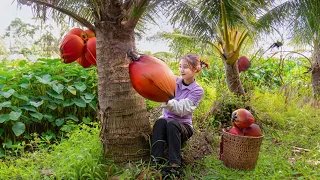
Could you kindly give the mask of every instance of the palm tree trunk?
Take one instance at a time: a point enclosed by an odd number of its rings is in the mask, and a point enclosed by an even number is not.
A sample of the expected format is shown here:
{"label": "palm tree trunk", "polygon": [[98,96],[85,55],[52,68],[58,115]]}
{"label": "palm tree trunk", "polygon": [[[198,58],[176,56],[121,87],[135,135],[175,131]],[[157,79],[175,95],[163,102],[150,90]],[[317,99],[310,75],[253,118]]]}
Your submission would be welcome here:
{"label": "palm tree trunk", "polygon": [[319,100],[320,98],[320,48],[319,46],[315,46],[315,50],[313,55],[312,68],[312,78],[311,76],[312,82],[312,89],[313,95],[316,100]]}
{"label": "palm tree trunk", "polygon": [[229,90],[234,93],[237,94],[243,95],[245,94],[241,81],[239,74],[239,71],[237,67],[237,61],[232,65],[228,65],[225,60],[224,62],[226,73],[226,78]]}
{"label": "palm tree trunk", "polygon": [[130,80],[128,67],[129,61],[126,57],[126,53],[128,49],[135,49],[135,43],[133,30],[126,30],[123,26],[117,25],[110,27],[110,23],[107,27],[101,27],[96,29],[97,41],[97,60],[98,82],[98,96],[99,100],[98,115],[97,115],[102,127],[100,135],[104,146],[104,154],[105,158],[114,160],[115,162],[134,161],[142,159],[149,156],[148,135],[151,131],[149,120],[147,115],[146,106],[144,99],[136,93],[131,84]]}

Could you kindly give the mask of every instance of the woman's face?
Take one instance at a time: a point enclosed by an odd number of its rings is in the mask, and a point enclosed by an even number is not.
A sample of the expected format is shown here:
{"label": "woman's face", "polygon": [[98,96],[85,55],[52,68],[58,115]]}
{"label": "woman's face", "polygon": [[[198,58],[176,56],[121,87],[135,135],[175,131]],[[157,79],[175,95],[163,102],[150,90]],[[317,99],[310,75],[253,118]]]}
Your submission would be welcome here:
{"label": "woman's face", "polygon": [[180,66],[179,70],[180,74],[183,79],[186,83],[186,79],[188,81],[192,80],[192,82],[196,73],[196,69],[189,65],[187,61],[184,59],[183,58],[180,62]]}

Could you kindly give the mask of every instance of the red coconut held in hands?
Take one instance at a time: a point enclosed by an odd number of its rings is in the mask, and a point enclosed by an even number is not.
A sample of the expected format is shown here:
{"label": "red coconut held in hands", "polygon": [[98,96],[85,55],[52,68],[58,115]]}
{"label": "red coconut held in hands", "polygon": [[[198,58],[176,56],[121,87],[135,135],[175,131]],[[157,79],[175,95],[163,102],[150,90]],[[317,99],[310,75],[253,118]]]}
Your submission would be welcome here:
{"label": "red coconut held in hands", "polygon": [[252,136],[257,137],[262,136],[262,133],[260,127],[256,124],[254,123],[249,126],[250,127],[245,128],[242,130],[245,136]]}
{"label": "red coconut held in hands", "polygon": [[232,124],[237,127],[240,128],[246,128],[250,126],[251,124],[255,122],[253,115],[247,110],[245,109],[237,109],[239,110],[235,110],[232,114]]}
{"label": "red coconut held in hands", "polygon": [[240,58],[239,56],[238,62],[238,66],[239,72],[248,70],[250,66],[250,62],[248,58],[245,56],[241,56]]}
{"label": "red coconut held in hands", "polygon": [[87,41],[86,46],[84,50],[84,55],[89,62],[93,65],[96,65],[96,37],[93,37],[91,38]]}
{"label": "red coconut held in hands", "polygon": [[127,53],[132,62],[129,65],[129,69],[130,77],[132,85],[137,92],[142,96],[152,101],[161,102],[166,102],[171,99],[175,97],[176,80],[175,76],[166,63],[154,57],[145,55],[140,55],[139,57],[131,51]]}
{"label": "red coconut held in hands", "polygon": [[60,56],[64,63],[70,63],[76,61],[80,56],[81,58],[85,45],[83,39],[82,40],[79,36],[72,34],[67,34],[63,39],[61,44],[60,47]]}

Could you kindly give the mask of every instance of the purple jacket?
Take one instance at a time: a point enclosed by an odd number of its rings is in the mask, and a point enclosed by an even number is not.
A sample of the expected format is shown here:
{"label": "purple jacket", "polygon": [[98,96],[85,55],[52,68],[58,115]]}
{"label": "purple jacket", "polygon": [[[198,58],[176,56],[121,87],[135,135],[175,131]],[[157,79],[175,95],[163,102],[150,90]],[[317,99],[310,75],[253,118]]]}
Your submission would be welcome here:
{"label": "purple jacket", "polygon": [[[176,84],[176,90],[174,99],[178,101],[184,99],[188,99],[192,101],[195,106],[197,106],[200,102],[204,93],[204,91],[202,87],[195,81],[190,84],[191,85],[185,86],[183,85],[181,77],[177,77]],[[177,120],[182,123],[190,125],[192,128],[192,113],[190,113],[182,117],[171,112],[164,108],[162,113],[164,118],[168,120]]]}

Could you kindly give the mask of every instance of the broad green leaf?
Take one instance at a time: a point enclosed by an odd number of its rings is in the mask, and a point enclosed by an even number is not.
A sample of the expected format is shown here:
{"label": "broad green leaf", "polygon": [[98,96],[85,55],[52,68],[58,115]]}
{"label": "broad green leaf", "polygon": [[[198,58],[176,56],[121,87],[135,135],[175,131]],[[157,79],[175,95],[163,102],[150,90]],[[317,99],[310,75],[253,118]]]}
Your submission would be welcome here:
{"label": "broad green leaf", "polygon": [[70,132],[72,129],[73,128],[69,125],[63,125],[61,129],[60,128],[61,131]]}
{"label": "broad green leaf", "polygon": [[45,96],[41,96],[39,97],[43,100],[51,101],[52,99],[46,95]]}
{"label": "broad green leaf", "polygon": [[0,84],[0,89],[2,89],[7,86],[3,84]]}
{"label": "broad green leaf", "polygon": [[11,120],[15,121],[18,120],[22,113],[23,112],[11,111],[9,115]]}
{"label": "broad green leaf", "polygon": [[54,117],[52,115],[48,114],[44,114],[44,118],[47,119],[52,119]]}
{"label": "broad green leaf", "polygon": [[35,107],[37,108],[41,105],[42,105],[44,101],[42,100],[37,102],[33,101],[30,101],[30,104]]}
{"label": "broad green leaf", "polygon": [[11,148],[12,146],[12,141],[10,139],[8,140],[4,143],[2,144],[7,148]]}
{"label": "broad green leaf", "polygon": [[85,96],[81,96],[81,99],[85,101],[87,103],[89,103],[93,100],[91,99],[86,99]]}
{"label": "broad green leaf", "polygon": [[70,82],[71,80],[65,78],[62,76],[56,75],[52,77],[52,80],[57,80],[65,82]]}
{"label": "broad green leaf", "polygon": [[38,111],[34,108],[36,107],[30,106],[26,106],[28,105],[22,107],[22,108],[28,111],[31,111],[36,112]]}
{"label": "broad green leaf", "polygon": [[73,102],[79,107],[86,107],[86,102],[82,99],[72,99]]}
{"label": "broad green leaf", "polygon": [[29,80],[31,79],[33,75],[31,74],[27,74],[29,75],[22,75],[23,78]]}
{"label": "broad green leaf", "polygon": [[66,118],[66,119],[70,119],[76,122],[80,121],[79,120],[76,116],[69,114],[68,114]]}
{"label": "broad green leaf", "polygon": [[51,75],[47,74],[45,75],[41,76],[43,77],[36,76],[37,80],[43,84],[48,84],[49,86],[51,79]]}
{"label": "broad green leaf", "polygon": [[22,114],[20,117],[21,121],[25,122],[26,123],[32,121],[32,118],[29,117]]}
{"label": "broad green leaf", "polygon": [[12,106],[10,107],[13,111],[22,112],[20,108],[16,106]]}
{"label": "broad green leaf", "polygon": [[69,86],[68,85],[67,90],[74,95],[76,95],[76,93],[77,93],[75,88],[73,86]]}
{"label": "broad green leaf", "polygon": [[51,122],[55,119],[54,118],[52,115],[48,114],[44,114],[44,118],[48,120],[50,122]]}
{"label": "broad green leaf", "polygon": [[12,97],[11,96],[11,94],[12,96],[15,91],[14,89],[11,89],[6,92],[2,92],[2,95],[6,98]]}
{"label": "broad green leaf", "polygon": [[61,104],[65,101],[59,99],[55,99],[50,102],[52,102],[57,104]]}
{"label": "broad green leaf", "polygon": [[21,85],[19,84],[25,83],[29,83],[29,79],[27,78],[22,78],[19,82],[18,84]]}
{"label": "broad green leaf", "polygon": [[0,114],[0,123],[3,123],[10,120],[10,115],[8,114]]}
{"label": "broad green leaf", "polygon": [[43,114],[42,114],[38,112],[29,112],[30,115],[35,118],[39,120],[41,120],[43,118]]}
{"label": "broad green leaf", "polygon": [[87,88],[85,84],[77,83],[79,84],[75,84],[76,89],[77,89],[81,92],[82,92]]}
{"label": "broad green leaf", "polygon": [[7,78],[4,76],[0,76],[0,81],[2,81],[6,82]]}
{"label": "broad green leaf", "polygon": [[4,131],[4,129],[0,128],[0,137],[1,137]]}
{"label": "broad green leaf", "polygon": [[95,98],[95,95],[88,93],[84,93],[85,100],[86,99],[91,100]]}
{"label": "broad green leaf", "polygon": [[12,84],[8,86],[8,88],[15,89],[19,88],[19,85],[13,84]]}
{"label": "broad green leaf", "polygon": [[12,94],[17,98],[27,101],[30,99],[25,95],[21,95],[17,93]]}
{"label": "broad green leaf", "polygon": [[95,101],[91,101],[89,104],[89,105],[92,109],[96,111],[97,102],[94,100]]}
{"label": "broad green leaf", "polygon": [[0,81],[1,79],[8,80],[13,79],[14,73],[11,72],[13,71],[3,71],[1,72]]}
{"label": "broad green leaf", "polygon": [[89,124],[91,122],[91,118],[89,117],[83,117],[82,121],[86,124]]}
{"label": "broad green leaf", "polygon": [[16,122],[12,128],[13,131],[16,136],[19,136],[25,132],[25,128],[26,128],[25,124],[21,122]]}
{"label": "broad green leaf", "polygon": [[51,130],[47,130],[49,131],[44,132],[40,135],[44,136],[42,137],[48,140],[50,140],[56,138],[56,136]]}
{"label": "broad green leaf", "polygon": [[21,88],[28,89],[29,85],[28,83],[23,83],[19,85]]}
{"label": "broad green leaf", "polygon": [[55,124],[58,126],[61,126],[64,122],[64,118],[60,118],[55,120]]}
{"label": "broad green leaf", "polygon": [[72,100],[68,99],[67,100],[63,102],[63,107],[65,107],[73,105],[74,103]]}
{"label": "broad green leaf", "polygon": [[11,101],[8,101],[0,103],[0,110],[4,107],[11,107]]}
{"label": "broad green leaf", "polygon": [[63,92],[64,86],[61,84],[52,84],[52,86],[53,90],[59,94],[61,94],[62,90]]}
{"label": "broad green leaf", "polygon": [[50,86],[54,85],[52,84],[57,84],[58,82],[59,81],[55,80],[50,82]]}
{"label": "broad green leaf", "polygon": [[56,98],[57,99],[64,100],[64,98],[62,94],[59,94],[53,90],[48,91],[46,93],[52,97]]}
{"label": "broad green leaf", "polygon": [[53,103],[49,103],[48,102],[47,107],[53,110],[55,110],[57,108],[57,104]]}

